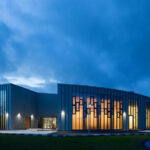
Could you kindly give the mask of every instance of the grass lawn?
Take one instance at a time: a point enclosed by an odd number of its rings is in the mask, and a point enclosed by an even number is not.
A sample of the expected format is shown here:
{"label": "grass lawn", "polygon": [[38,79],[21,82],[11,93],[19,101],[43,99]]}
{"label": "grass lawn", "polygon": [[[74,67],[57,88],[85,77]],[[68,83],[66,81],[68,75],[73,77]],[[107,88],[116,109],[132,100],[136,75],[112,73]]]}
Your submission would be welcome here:
{"label": "grass lawn", "polygon": [[148,136],[143,135],[139,136],[110,136],[90,137],[70,137],[64,138],[38,136],[32,136],[14,135],[0,135],[0,150],[48,150],[62,150],[60,149],[69,150],[102,150],[106,149],[117,150],[138,150],[145,149],[143,145],[144,141],[150,139],[150,135]]}

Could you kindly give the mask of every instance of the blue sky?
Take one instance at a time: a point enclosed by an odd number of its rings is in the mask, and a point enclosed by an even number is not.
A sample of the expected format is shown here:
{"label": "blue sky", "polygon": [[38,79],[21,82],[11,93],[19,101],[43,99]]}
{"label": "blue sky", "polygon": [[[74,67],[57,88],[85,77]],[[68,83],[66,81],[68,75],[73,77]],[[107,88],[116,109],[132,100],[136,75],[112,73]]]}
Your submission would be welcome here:
{"label": "blue sky", "polygon": [[133,91],[150,96],[150,19],[150,0],[128,0],[124,1],[118,0],[103,0],[99,1],[95,0],[1,0],[0,5],[0,83],[6,83],[10,82],[41,92],[56,92],[57,88],[56,84],[59,82],[99,86],[119,89]]}

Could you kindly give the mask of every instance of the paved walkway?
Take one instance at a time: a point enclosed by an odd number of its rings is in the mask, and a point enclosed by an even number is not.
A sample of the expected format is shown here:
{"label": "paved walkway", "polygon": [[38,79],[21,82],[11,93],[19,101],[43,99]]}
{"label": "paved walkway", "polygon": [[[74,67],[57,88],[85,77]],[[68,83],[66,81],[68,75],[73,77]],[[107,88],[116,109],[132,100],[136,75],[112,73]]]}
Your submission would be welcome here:
{"label": "paved walkway", "polygon": [[99,133],[94,132],[90,132],[90,134],[87,133],[89,132],[70,132],[72,131],[68,132],[65,132],[61,131],[54,133],[48,136],[61,137],[77,137],[75,136],[79,137],[83,136],[81,137],[88,136],[129,136],[136,135],[134,136],[141,135],[150,135],[150,131],[148,130],[144,130],[146,131],[134,131],[136,132],[132,131],[125,131],[121,132],[117,131],[119,132],[114,131],[116,132],[110,131],[111,132],[105,131],[107,132],[97,132]]}
{"label": "paved walkway", "polygon": [[24,130],[0,130],[0,134],[13,134],[22,135],[20,134],[25,135],[44,135],[42,136],[46,135],[45,136],[49,134],[55,133],[56,131],[57,130],[45,129],[28,129]]}
{"label": "paved walkway", "polygon": [[138,132],[145,133],[150,133],[150,130],[142,130]]}
{"label": "paved walkway", "polygon": [[61,131],[57,132],[56,130],[48,129],[29,129],[25,130],[0,130],[0,134],[6,134],[23,135],[27,135],[40,136],[44,136],[61,137],[75,137],[84,136],[82,137],[87,136],[122,136],[139,135],[150,135],[150,130],[146,130],[132,131],[126,131],[118,132],[120,131],[116,132],[117,131],[113,132],[107,132],[109,131],[103,132],[90,132],[90,134],[87,133],[89,132],[85,132],[69,131],[71,132],[67,131]]}

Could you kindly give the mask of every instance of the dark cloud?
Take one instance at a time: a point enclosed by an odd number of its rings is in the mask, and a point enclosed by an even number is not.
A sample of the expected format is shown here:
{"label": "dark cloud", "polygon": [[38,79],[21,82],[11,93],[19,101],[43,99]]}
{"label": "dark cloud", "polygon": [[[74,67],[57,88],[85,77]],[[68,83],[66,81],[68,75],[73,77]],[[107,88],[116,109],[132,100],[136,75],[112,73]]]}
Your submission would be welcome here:
{"label": "dark cloud", "polygon": [[[87,84],[115,88],[119,88],[127,90],[134,90],[144,94],[149,95],[150,90],[148,89],[150,85],[144,84],[149,81],[150,75],[149,67],[150,61],[149,57],[150,53],[150,21],[149,17],[150,13],[149,7],[150,3],[148,0],[144,1],[123,1],[115,0],[105,1],[87,0],[79,1],[75,0],[51,1],[51,2],[44,0],[41,4],[37,2],[35,6],[35,1],[28,6],[29,1],[25,3],[22,9],[18,9],[17,14],[20,12],[19,19],[15,19],[18,21],[18,25],[22,25],[22,28],[13,28],[9,25],[10,30],[20,38],[20,40],[12,39],[10,43],[11,48],[15,51],[15,59],[13,63],[17,67],[16,71],[19,75],[34,76],[38,76],[46,79],[53,78],[59,81],[67,83]],[[56,91],[56,85],[48,83],[47,84],[44,90]],[[5,39],[5,36],[1,36],[0,38]],[[7,34],[7,30],[2,32]],[[4,60],[5,63],[8,60]]]}

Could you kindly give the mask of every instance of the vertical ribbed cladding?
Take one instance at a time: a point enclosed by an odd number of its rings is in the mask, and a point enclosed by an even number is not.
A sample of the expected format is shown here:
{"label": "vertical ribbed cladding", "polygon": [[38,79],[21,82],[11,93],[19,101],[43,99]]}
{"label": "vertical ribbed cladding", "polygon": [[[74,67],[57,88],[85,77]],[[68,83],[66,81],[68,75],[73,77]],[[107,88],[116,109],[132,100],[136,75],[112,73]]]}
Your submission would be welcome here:
{"label": "vertical ribbed cladding", "polygon": [[69,89],[68,91],[69,87],[70,86],[66,86],[64,87],[65,93],[64,97],[65,96],[64,100],[65,100],[64,106],[65,108],[65,130],[66,130],[70,129],[68,128],[69,124],[68,117],[69,119],[69,110],[68,112],[69,108]]}
{"label": "vertical ribbed cladding", "polygon": [[9,117],[8,118],[7,126],[8,128],[6,129],[11,129],[11,116],[12,112],[10,111],[12,111],[11,106],[11,100],[12,96],[10,95],[12,95],[11,90],[11,84],[9,84],[7,88],[8,90],[7,94],[8,92],[8,104],[7,105]]}
{"label": "vertical ribbed cladding", "polygon": [[58,84],[57,88],[58,98],[58,106],[57,115],[57,119],[58,127],[57,125],[58,130],[61,130],[61,125],[62,127],[61,120],[61,102],[62,104],[61,99],[61,86],[63,85]]}
{"label": "vertical ribbed cladding", "polygon": [[58,120],[58,130],[71,130],[72,128],[72,86],[62,84],[58,84],[58,112],[57,110],[58,114],[57,113]]}
{"label": "vertical ribbed cladding", "polygon": [[[102,130],[110,130],[108,129],[117,130],[128,130],[130,125],[130,130],[145,129],[146,127],[146,104],[148,108],[150,101],[150,98],[142,95],[137,94],[133,92],[129,92],[125,91],[110,89],[98,87],[86,86],[63,84],[59,84],[58,87],[58,122],[58,129],[61,130],[71,130],[73,126],[73,130],[87,130],[87,112],[88,106],[87,106],[89,99],[92,108],[90,109],[96,109],[96,111],[94,110],[95,114],[94,119],[90,116],[93,120],[97,117],[97,124],[90,128],[93,130],[93,129]],[[81,126],[79,120],[79,124],[77,127],[77,123],[75,123],[75,127],[72,121],[72,115],[76,114],[77,111],[76,106],[77,108],[76,103],[83,105],[83,114],[79,116],[83,116],[83,121],[81,121]],[[61,111],[64,110],[65,114],[65,116],[63,120],[61,117]],[[93,100],[96,104],[95,107],[93,104]],[[73,102],[73,97],[75,100],[75,105]],[[77,116],[75,120],[74,122],[78,122],[77,121]],[[74,108],[75,106],[75,113],[73,113]],[[147,116],[148,117],[150,118],[149,112]],[[91,126],[94,125],[92,121]],[[82,99],[82,102],[80,102],[80,99]],[[105,103],[105,108],[104,106]],[[104,114],[105,116],[102,115]]]}
{"label": "vertical ribbed cladding", "polygon": [[[62,128],[60,129],[65,130],[66,116],[65,107],[65,100],[66,102],[65,97],[65,85],[61,85],[63,86],[60,88],[62,88],[61,99],[61,120]],[[63,115],[62,111],[64,111],[65,112],[63,116],[62,113]]]}
{"label": "vertical ribbed cladding", "polygon": [[0,85],[0,128],[1,130],[6,129],[10,129],[11,127],[11,88],[9,84],[4,84],[6,85]]}
{"label": "vertical ribbed cladding", "polygon": [[5,129],[4,125],[5,127],[5,119],[4,121],[5,117],[4,108],[5,107],[4,103],[5,99],[4,93],[5,91],[4,90],[4,86],[3,84],[0,88],[0,129]]}
{"label": "vertical ribbed cladding", "polygon": [[72,93],[73,89],[72,91],[72,86],[69,86],[68,93],[69,93],[68,96],[69,103],[68,104],[68,130],[72,130],[72,95],[73,97]]}

